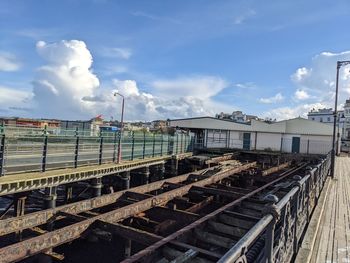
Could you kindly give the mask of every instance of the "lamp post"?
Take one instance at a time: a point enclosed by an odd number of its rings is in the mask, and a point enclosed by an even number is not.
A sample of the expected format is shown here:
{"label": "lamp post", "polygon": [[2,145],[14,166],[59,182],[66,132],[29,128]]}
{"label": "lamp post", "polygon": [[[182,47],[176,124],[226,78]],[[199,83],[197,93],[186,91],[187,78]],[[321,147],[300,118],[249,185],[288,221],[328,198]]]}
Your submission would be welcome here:
{"label": "lamp post", "polygon": [[331,175],[333,179],[335,176],[335,157],[336,153],[335,149],[336,137],[336,131],[337,113],[338,93],[339,72],[339,69],[343,66],[350,64],[350,61],[337,61],[336,83],[336,85],[335,104],[333,116],[334,117],[333,124],[333,133],[332,142],[331,161]]}
{"label": "lamp post", "polygon": [[118,96],[122,97],[122,108],[120,126],[120,133],[118,145],[118,163],[122,162],[121,161],[122,153],[122,149],[121,145],[122,141],[123,128],[124,124],[123,122],[124,114],[124,103],[125,97],[121,94],[117,92],[115,92],[114,95],[115,96],[119,95]]}

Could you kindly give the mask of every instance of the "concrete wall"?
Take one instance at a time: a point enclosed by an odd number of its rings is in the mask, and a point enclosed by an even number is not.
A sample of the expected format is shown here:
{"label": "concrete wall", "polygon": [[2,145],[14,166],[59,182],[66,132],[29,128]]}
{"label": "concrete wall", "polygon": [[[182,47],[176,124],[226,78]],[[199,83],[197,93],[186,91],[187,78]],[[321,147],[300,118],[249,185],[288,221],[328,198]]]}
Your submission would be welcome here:
{"label": "concrete wall", "polygon": [[264,133],[258,132],[257,135],[257,150],[260,150],[271,149],[274,151],[280,151],[281,141],[281,134],[279,133]]}

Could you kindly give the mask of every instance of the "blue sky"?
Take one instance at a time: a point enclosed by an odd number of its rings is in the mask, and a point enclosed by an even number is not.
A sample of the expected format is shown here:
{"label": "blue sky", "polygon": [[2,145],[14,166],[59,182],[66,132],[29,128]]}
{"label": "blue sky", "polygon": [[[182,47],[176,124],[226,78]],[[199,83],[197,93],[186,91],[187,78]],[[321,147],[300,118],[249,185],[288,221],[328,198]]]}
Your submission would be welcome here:
{"label": "blue sky", "polygon": [[[203,0],[189,1],[111,1],[106,0],[36,1],[0,1],[0,111],[0,115],[66,118],[88,118],[100,113],[117,118],[119,113],[119,98],[111,98],[115,89],[125,93],[127,98],[127,119],[141,119],[189,117],[241,110],[250,114],[281,119],[305,114],[312,107],[330,107],[332,103],[336,59],[350,59],[348,27],[350,20],[350,4],[347,0],[295,1],[207,1]],[[340,104],[350,95],[350,87],[346,70],[341,80]],[[70,67],[72,59],[75,68],[79,68],[82,73],[76,79]]]}

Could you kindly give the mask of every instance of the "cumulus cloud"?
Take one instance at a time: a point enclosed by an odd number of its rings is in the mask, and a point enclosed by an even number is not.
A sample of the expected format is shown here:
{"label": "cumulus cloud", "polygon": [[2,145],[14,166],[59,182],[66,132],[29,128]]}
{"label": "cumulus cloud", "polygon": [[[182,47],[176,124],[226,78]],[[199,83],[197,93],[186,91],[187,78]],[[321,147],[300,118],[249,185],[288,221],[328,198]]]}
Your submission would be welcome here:
{"label": "cumulus cloud", "polygon": [[15,71],[19,70],[19,69],[21,65],[13,54],[6,52],[0,52],[0,71],[4,71],[8,72]]}
{"label": "cumulus cloud", "polygon": [[298,89],[298,91],[297,89],[294,95],[295,99],[300,100],[305,100],[311,97],[310,96],[305,90]]}
{"label": "cumulus cloud", "polygon": [[[157,79],[146,84],[150,92],[145,92],[140,88],[135,80],[127,80],[113,79],[110,86],[101,87],[99,79],[93,72],[92,68],[93,60],[92,55],[83,41],[75,40],[67,41],[63,40],[55,43],[38,42],[36,46],[37,51],[44,61],[44,65],[38,68],[33,81],[33,93],[30,99],[30,105],[33,109],[32,115],[42,117],[68,119],[88,119],[99,114],[103,115],[107,118],[111,116],[117,118],[121,112],[121,97],[112,95],[117,91],[125,96],[125,120],[146,120],[172,118],[189,117],[203,115],[213,115],[223,109],[231,110],[232,105],[227,105],[216,102],[213,97],[228,86],[227,80],[214,76],[186,76],[170,79]],[[20,105],[16,104],[11,107],[26,109],[28,105]]]}
{"label": "cumulus cloud", "polygon": [[[280,119],[292,118],[299,116],[306,117],[308,112],[313,108],[317,109],[322,108],[329,108],[334,107],[336,69],[337,61],[343,61],[350,60],[350,51],[338,52],[340,53],[323,52],[313,57],[309,66],[304,66],[299,68],[291,75],[291,79],[296,88],[292,101],[294,105],[290,106],[275,108],[264,113],[264,117],[270,117]],[[340,69],[339,84],[339,103],[338,107],[340,108],[344,102],[350,95],[350,74],[349,72],[350,66],[345,66]]]}
{"label": "cumulus cloud", "polygon": [[38,54],[46,61],[46,64],[38,69],[33,84],[33,99],[37,110],[37,114],[41,114],[45,113],[46,117],[67,118],[77,117],[82,118],[88,116],[94,106],[89,102],[82,99],[85,97],[93,97],[98,90],[99,84],[99,79],[92,73],[91,66],[93,61],[91,54],[83,41],[74,40],[68,41],[64,41],[48,44],[40,40],[36,46]]}
{"label": "cumulus cloud", "polygon": [[305,118],[307,118],[307,114],[312,108],[319,109],[324,108],[330,106],[325,104],[319,103],[313,103],[311,104],[305,104],[297,105],[293,107],[279,107],[263,113],[263,117],[266,117],[279,120],[282,120],[294,118],[299,116]]}
{"label": "cumulus cloud", "polygon": [[284,100],[284,96],[280,93],[277,93],[275,96],[267,98],[261,98],[258,100],[262,103],[267,104],[277,103],[280,102]]}

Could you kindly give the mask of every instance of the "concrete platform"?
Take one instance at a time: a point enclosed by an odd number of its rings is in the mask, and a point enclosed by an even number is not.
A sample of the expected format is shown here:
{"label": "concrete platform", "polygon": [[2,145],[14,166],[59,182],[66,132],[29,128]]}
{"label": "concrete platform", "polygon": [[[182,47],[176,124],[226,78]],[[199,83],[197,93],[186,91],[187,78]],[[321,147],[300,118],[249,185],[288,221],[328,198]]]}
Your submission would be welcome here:
{"label": "concrete platform", "polygon": [[335,179],[329,178],[324,188],[317,207],[311,220],[302,245],[295,262],[329,263],[338,262],[345,263],[350,262],[350,157],[338,157],[336,160],[336,174]]}

